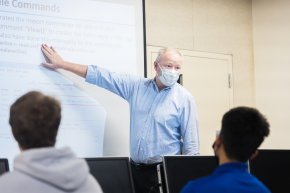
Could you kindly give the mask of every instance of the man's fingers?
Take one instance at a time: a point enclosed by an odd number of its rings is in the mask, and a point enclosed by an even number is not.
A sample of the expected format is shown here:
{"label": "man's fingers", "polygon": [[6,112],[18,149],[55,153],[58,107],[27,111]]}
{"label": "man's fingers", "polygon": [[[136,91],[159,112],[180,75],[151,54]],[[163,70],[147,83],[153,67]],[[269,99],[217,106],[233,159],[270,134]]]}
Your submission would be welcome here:
{"label": "man's fingers", "polygon": [[43,51],[44,57],[46,62],[50,62],[50,57],[49,59],[50,54],[44,49],[41,49],[42,53]]}
{"label": "man's fingers", "polygon": [[53,54],[53,50],[45,44],[43,44],[41,48],[42,51],[47,55],[52,55]]}
{"label": "man's fingers", "polygon": [[50,47],[53,52],[57,53],[55,49],[51,46],[52,47]]}
{"label": "man's fingers", "polygon": [[51,55],[52,54],[48,51],[50,50],[48,50],[44,47],[41,48],[41,49],[43,53],[47,56]]}
{"label": "man's fingers", "polygon": [[44,47],[41,47],[41,51],[46,55],[50,54],[49,53]]}
{"label": "man's fingers", "polygon": [[47,46],[49,45],[43,44],[42,43],[41,50],[43,53],[45,60],[46,61],[41,64],[45,67],[47,67],[51,69],[58,69],[58,67],[57,63],[62,61],[61,57],[58,55],[52,46],[51,47]]}
{"label": "man's fingers", "polygon": [[43,57],[44,56],[46,62],[50,62],[50,60],[44,53]]}

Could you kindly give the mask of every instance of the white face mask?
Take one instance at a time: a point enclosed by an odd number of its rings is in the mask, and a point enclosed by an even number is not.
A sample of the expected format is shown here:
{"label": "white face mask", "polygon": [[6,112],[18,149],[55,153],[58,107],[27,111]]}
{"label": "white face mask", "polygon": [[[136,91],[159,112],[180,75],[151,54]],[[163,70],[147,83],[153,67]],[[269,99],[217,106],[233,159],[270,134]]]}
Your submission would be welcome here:
{"label": "white face mask", "polygon": [[161,69],[161,72],[159,76],[158,77],[161,82],[164,86],[170,86],[174,85],[177,81],[179,77],[179,72],[173,69],[162,69],[159,64],[159,68]]}

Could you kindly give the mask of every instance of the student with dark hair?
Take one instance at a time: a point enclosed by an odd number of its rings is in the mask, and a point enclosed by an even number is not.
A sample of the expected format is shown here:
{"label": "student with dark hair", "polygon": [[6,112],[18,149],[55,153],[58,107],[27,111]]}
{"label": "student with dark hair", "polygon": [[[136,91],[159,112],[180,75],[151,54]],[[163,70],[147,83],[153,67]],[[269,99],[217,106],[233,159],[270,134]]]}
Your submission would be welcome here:
{"label": "student with dark hair", "polygon": [[14,102],[10,109],[10,117],[9,122],[11,126],[13,135],[19,146],[21,153],[14,159],[14,170],[0,177],[0,185],[1,193],[19,192],[26,193],[37,193],[41,192],[48,193],[102,193],[100,186],[93,177],[89,174],[89,170],[85,161],[76,157],[72,151],[68,148],[64,148],[58,149],[54,147],[59,126],[61,119],[61,107],[59,102],[55,99],[38,92],[32,91],[22,96]]}
{"label": "student with dark hair", "polygon": [[219,166],[212,174],[212,175],[191,181],[184,187],[181,193],[208,193],[212,192],[219,193],[226,193],[230,192],[235,193],[269,193],[270,191],[256,178],[248,172],[248,167],[246,162],[257,154],[257,149],[261,144],[265,137],[269,135],[269,124],[264,116],[256,109],[248,107],[238,107],[232,109],[225,113],[222,119],[222,125],[221,130],[214,143],[213,146],[214,151],[219,161]]}

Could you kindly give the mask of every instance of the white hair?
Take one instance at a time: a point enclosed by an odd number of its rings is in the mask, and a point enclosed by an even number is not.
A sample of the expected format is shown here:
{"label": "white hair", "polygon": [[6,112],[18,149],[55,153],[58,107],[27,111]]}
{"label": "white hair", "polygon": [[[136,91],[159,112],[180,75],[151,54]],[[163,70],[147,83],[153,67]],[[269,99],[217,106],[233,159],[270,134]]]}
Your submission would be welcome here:
{"label": "white hair", "polygon": [[163,48],[159,50],[158,55],[155,60],[155,62],[160,62],[161,59],[164,54],[168,52],[171,52],[179,54],[181,57],[183,56],[181,52],[179,50],[172,48],[170,48],[166,47],[168,48]]}

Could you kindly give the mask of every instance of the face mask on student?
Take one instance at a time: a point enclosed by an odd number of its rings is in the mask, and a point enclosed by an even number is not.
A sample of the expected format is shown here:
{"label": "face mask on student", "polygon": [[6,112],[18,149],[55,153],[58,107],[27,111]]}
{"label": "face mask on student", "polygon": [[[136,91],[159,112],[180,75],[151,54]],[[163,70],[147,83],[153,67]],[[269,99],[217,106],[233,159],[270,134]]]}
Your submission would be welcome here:
{"label": "face mask on student", "polygon": [[158,78],[159,78],[159,79],[163,85],[167,86],[171,86],[176,83],[179,77],[179,72],[173,69],[163,69],[159,64],[159,67],[161,71]]}

